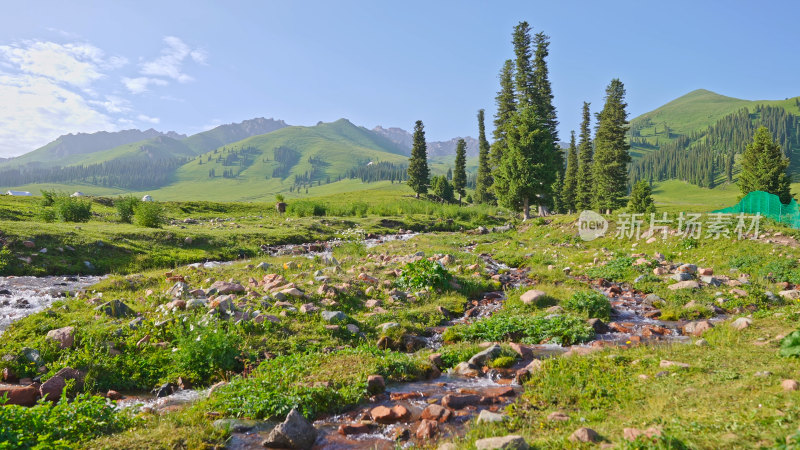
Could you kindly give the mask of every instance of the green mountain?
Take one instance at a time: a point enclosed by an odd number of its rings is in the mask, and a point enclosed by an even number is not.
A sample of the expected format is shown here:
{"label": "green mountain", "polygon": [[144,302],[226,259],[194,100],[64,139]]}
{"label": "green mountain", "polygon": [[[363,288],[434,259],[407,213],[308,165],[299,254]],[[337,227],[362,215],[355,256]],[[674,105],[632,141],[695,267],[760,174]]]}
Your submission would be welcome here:
{"label": "green mountain", "polygon": [[800,115],[800,96],[783,100],[745,100],[721,95],[705,89],[699,89],[688,93],[652,111],[643,114],[630,121],[632,142],[631,154],[634,159],[645,155],[660,148],[664,144],[678,139],[682,136],[689,137],[693,133],[702,132],[723,118],[731,115],[744,108],[753,111],[759,105],[785,108],[789,114]]}
{"label": "green mountain", "polygon": [[283,120],[279,120],[260,118],[250,119],[239,123],[233,123],[218,126],[210,130],[193,135],[185,139],[184,143],[197,154],[200,154],[215,149],[227,144],[239,141],[249,137],[269,133],[288,126]]}

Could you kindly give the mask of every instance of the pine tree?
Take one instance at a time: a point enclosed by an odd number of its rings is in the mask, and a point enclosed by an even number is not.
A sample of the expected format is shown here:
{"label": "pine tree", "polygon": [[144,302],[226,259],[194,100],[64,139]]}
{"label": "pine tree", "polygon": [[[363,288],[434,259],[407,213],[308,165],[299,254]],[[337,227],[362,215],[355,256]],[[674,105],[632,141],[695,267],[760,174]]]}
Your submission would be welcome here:
{"label": "pine tree", "polygon": [[516,108],[513,79],[514,75],[513,63],[512,60],[506,60],[502,68],[499,76],[500,80],[500,88],[495,99],[497,107],[497,112],[495,115],[494,124],[495,128],[493,134],[494,141],[491,147],[490,159],[492,167],[497,167],[504,152],[507,147],[506,136],[506,125],[515,112]]}
{"label": "pine tree", "polygon": [[592,207],[593,199],[593,184],[592,180],[593,166],[593,145],[591,136],[590,121],[590,104],[584,101],[582,110],[583,116],[581,126],[578,157],[579,161],[576,185],[575,206],[576,210],[585,210]]}
{"label": "pine tree", "polygon": [[486,138],[484,119],[485,121],[485,111],[482,109],[478,111],[478,122],[479,134],[478,138],[479,144],[478,172],[476,181],[475,198],[475,203],[490,203],[494,201],[490,191],[493,182],[491,172],[491,167],[489,159],[490,146]]}
{"label": "pine tree", "polygon": [[647,214],[655,212],[655,207],[652,195],[651,185],[646,180],[640,180],[633,186],[630,197],[628,207],[631,213],[642,213]]}
{"label": "pine tree", "polygon": [[524,219],[530,219],[530,205],[535,204],[541,207],[550,201],[551,190],[557,174],[556,165],[558,151],[552,144],[552,137],[544,121],[537,116],[533,104],[519,109],[506,125],[508,144],[495,173],[495,192],[501,204],[512,209],[522,209]]}
{"label": "pine tree", "polygon": [[429,170],[427,160],[427,150],[425,138],[424,126],[422,121],[418,120],[415,124],[413,136],[413,144],[408,169],[408,185],[414,190],[417,199],[422,194],[427,193],[429,182]]}
{"label": "pine tree", "polygon": [[454,194],[452,185],[445,176],[439,175],[441,176],[434,176],[431,180],[431,189],[434,195],[441,199],[441,201],[449,203],[454,201]]}
{"label": "pine tree", "polygon": [[571,133],[570,145],[568,151],[566,167],[561,194],[562,207],[567,212],[576,211],[576,201],[579,163],[578,162],[578,155],[575,134],[573,130]]}
{"label": "pine tree", "polygon": [[466,194],[465,190],[466,182],[466,141],[463,139],[459,139],[457,143],[455,163],[455,170],[452,179],[454,192],[458,194],[459,205],[461,203],[462,197]]}
{"label": "pine tree", "polygon": [[523,21],[514,27],[512,38],[515,56],[515,84],[516,101],[520,108],[535,103],[536,99],[534,83],[534,78],[533,67],[531,61],[531,38],[530,36],[531,28],[528,23]]}
{"label": "pine tree", "polygon": [[598,123],[595,139],[595,147],[593,169],[594,197],[594,204],[597,209],[608,212],[623,205],[627,189],[628,172],[627,166],[631,159],[628,151],[629,147],[626,137],[628,127],[626,105],[624,101],[625,91],[623,83],[618,79],[613,79],[606,89],[606,98],[603,110],[597,115]]}
{"label": "pine tree", "polygon": [[448,170],[446,174],[446,177],[448,181],[452,181],[453,179],[453,173],[452,168],[448,168]]}
{"label": "pine tree", "polygon": [[739,178],[739,185],[743,196],[752,191],[764,191],[779,196],[781,202],[785,204],[791,201],[790,185],[791,180],[787,173],[789,160],[783,153],[780,146],[774,141],[770,132],[766,127],[762,126],[756,130],[752,142],[747,145],[741,161],[741,172]]}
{"label": "pine tree", "polygon": [[552,200],[551,204],[554,212],[558,214],[563,214],[568,212],[566,204],[564,197],[564,178],[560,170],[559,172],[556,173],[556,179],[552,186]]}
{"label": "pine tree", "polygon": [[546,58],[549,54],[549,37],[543,33],[539,32],[534,37],[535,51],[534,56],[532,80],[533,97],[533,101],[537,108],[537,113],[544,121],[548,127],[553,138],[554,143],[557,143],[558,139],[556,111],[552,102],[553,100],[552,88],[549,80],[548,69],[546,62]]}

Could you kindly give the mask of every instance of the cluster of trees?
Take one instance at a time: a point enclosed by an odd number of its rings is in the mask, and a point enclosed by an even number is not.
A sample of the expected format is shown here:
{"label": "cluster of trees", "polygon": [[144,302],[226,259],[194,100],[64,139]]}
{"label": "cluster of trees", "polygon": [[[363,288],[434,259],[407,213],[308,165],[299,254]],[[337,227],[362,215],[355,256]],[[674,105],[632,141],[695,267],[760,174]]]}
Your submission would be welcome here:
{"label": "cluster of trees", "polygon": [[96,164],[48,168],[24,167],[4,170],[0,171],[0,179],[5,186],[16,186],[34,183],[87,183],[98,186],[131,189],[146,189],[162,186],[168,183],[171,175],[176,169],[187,162],[185,158],[172,158],[168,159],[142,160],[116,160]]}
{"label": "cluster of trees", "polygon": [[[475,201],[479,203],[498,203],[513,209],[521,210],[525,219],[529,219],[531,206],[536,206],[541,215],[551,210],[559,212],[591,207],[607,211],[622,206],[627,192],[627,170],[630,160],[627,136],[628,127],[624,85],[617,79],[612,80],[606,90],[605,106],[597,116],[598,123],[596,137],[592,142],[590,127],[589,103],[584,103],[584,119],[581,126],[580,143],[575,144],[574,133],[565,168],[563,155],[558,145],[557,121],[546,58],[549,54],[549,37],[542,32],[532,35],[528,22],[520,22],[514,29],[512,37],[515,59],[505,61],[500,72],[500,88],[496,97],[494,143],[489,145],[485,131],[485,114],[483,110],[478,111],[479,147],[478,173],[475,179]],[[430,180],[422,122],[417,120],[408,172],[410,185],[417,195],[427,193],[428,187],[441,186],[443,179]],[[453,175],[453,191],[462,197],[466,181],[461,153],[457,150],[456,165]]]}
{"label": "cluster of trees", "polygon": [[273,150],[274,160],[279,164],[273,171],[272,178],[284,178],[288,176],[291,168],[299,162],[301,155],[299,152],[287,147],[278,147]]}
{"label": "cluster of trees", "polygon": [[412,149],[407,172],[407,183],[414,191],[418,199],[421,194],[427,194],[431,188],[434,197],[443,202],[454,202],[457,194],[459,204],[466,194],[465,188],[467,187],[468,179],[466,172],[466,141],[462,139],[457,140],[455,166],[454,170],[449,170],[447,176],[438,176],[431,179],[427,159],[427,146],[425,138],[424,125],[422,121],[417,120],[414,128]]}
{"label": "cluster of trees", "polygon": [[[753,112],[746,108],[724,117],[705,130],[693,132],[688,136],[682,135],[660,145],[660,150],[648,154],[632,165],[630,173],[631,183],[638,180],[659,181],[671,179],[679,179],[703,187],[713,188],[720,175],[724,181],[732,182],[735,169],[735,155],[742,154],[759,127],[766,127],[777,144],[789,155],[800,149],[800,118],[790,113],[781,107],[757,105]],[[799,158],[790,158],[796,162]]]}
{"label": "cluster of trees", "polygon": [[388,162],[373,162],[365,161],[346,171],[345,177],[349,178],[358,179],[365,183],[379,181],[389,180],[393,182],[401,182],[408,179],[408,164],[399,164]]}

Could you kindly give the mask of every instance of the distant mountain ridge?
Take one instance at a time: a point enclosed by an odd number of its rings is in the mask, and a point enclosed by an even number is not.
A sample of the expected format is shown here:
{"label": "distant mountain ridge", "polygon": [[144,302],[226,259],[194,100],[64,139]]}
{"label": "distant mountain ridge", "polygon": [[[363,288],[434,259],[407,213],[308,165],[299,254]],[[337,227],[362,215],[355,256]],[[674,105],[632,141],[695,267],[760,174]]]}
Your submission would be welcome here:
{"label": "distant mountain ridge", "polygon": [[[375,126],[372,131],[383,136],[402,147],[405,151],[409,156],[413,143],[413,135],[409,132],[403,129],[395,127],[385,128],[381,126]],[[458,140],[462,138],[457,137],[446,141],[426,141],[427,149],[429,157],[444,156],[454,155],[456,150]],[[467,143],[467,157],[477,157],[479,152],[479,145],[477,139],[468,136],[463,138]]]}

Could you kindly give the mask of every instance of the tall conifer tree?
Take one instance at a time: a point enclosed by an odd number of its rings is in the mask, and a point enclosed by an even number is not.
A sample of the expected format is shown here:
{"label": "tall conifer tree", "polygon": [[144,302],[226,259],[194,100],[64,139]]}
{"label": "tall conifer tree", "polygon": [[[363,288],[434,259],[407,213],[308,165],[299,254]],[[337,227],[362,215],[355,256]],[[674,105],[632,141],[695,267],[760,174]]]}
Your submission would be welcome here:
{"label": "tall conifer tree", "polygon": [[780,147],[773,139],[771,133],[766,127],[762,126],[756,130],[752,142],[747,145],[741,161],[741,172],[739,178],[739,185],[743,195],[753,191],[764,191],[779,196],[781,202],[786,204],[791,201],[790,185],[791,180],[787,173],[789,159],[785,156]]}
{"label": "tall conifer tree", "polygon": [[413,144],[408,169],[408,185],[414,190],[417,199],[422,194],[426,194],[429,184],[429,170],[427,160],[427,150],[425,138],[424,126],[422,121],[418,120],[415,124],[413,136]]}
{"label": "tall conifer tree", "polygon": [[549,55],[549,37],[541,32],[535,35],[533,41],[535,45],[532,78],[531,84],[534,97],[534,102],[537,107],[537,114],[542,117],[545,123],[548,127],[553,138],[554,144],[558,141],[556,110],[553,104],[553,99],[552,88],[549,79],[549,73],[545,58]]}
{"label": "tall conifer tree", "polygon": [[514,27],[512,38],[515,56],[515,73],[514,84],[516,96],[516,101],[520,108],[530,104],[534,104],[536,100],[534,81],[534,71],[531,59],[531,28],[528,23],[523,21]]}
{"label": "tall conifer tree", "polygon": [[506,60],[499,75],[500,83],[500,88],[495,99],[497,108],[494,121],[495,128],[493,134],[494,141],[491,147],[491,156],[490,160],[493,167],[498,167],[502,154],[507,146],[506,137],[506,125],[516,110],[516,106],[514,90],[514,69],[512,60]]}
{"label": "tall conifer tree", "polygon": [[618,79],[612,79],[606,90],[606,98],[603,110],[597,115],[598,125],[595,140],[594,162],[593,166],[594,200],[595,207],[602,212],[606,212],[624,205],[624,198],[627,193],[628,172],[627,167],[631,159],[629,153],[629,146],[626,136],[628,130],[627,113],[625,109],[627,105],[624,101],[625,91],[623,83]]}
{"label": "tall conifer tree", "polygon": [[568,150],[565,174],[564,175],[561,199],[563,209],[568,212],[576,210],[577,183],[578,179],[578,170],[579,166],[578,159],[578,153],[576,143],[575,133],[573,130],[571,133],[570,145]]}
{"label": "tall conifer tree", "polygon": [[584,101],[582,111],[583,117],[580,129],[579,151],[578,156],[579,161],[576,188],[575,204],[576,210],[583,210],[592,208],[593,204],[593,184],[592,180],[593,166],[593,146],[590,125],[590,104]]}
{"label": "tall conifer tree", "polygon": [[493,182],[491,173],[490,156],[490,146],[485,134],[485,111],[482,109],[478,111],[478,122],[479,134],[478,138],[479,144],[479,149],[478,170],[476,179],[475,202],[480,204],[483,203],[491,203],[493,199],[490,189]]}
{"label": "tall conifer tree", "polygon": [[455,163],[455,168],[452,179],[454,192],[458,194],[459,205],[461,204],[462,198],[465,194],[466,180],[466,141],[463,139],[459,139],[457,143]]}

